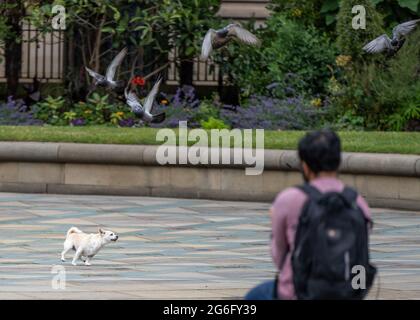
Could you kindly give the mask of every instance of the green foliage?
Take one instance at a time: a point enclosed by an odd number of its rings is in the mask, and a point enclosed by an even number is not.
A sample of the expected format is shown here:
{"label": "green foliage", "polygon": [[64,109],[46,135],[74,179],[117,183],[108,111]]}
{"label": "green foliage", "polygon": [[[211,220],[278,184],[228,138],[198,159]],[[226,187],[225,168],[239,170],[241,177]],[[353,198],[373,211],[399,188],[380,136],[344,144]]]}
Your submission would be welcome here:
{"label": "green foliage", "polygon": [[339,0],[324,0],[321,9],[321,14],[325,17],[325,21],[326,25],[330,26],[335,24],[336,20],[336,15],[339,9],[340,5]]}
{"label": "green foliage", "polygon": [[[344,118],[350,114],[354,117],[363,117],[365,128],[387,130],[405,130],[409,121],[419,119],[420,111],[420,48],[415,44],[420,43],[420,30],[409,36],[404,46],[394,57],[374,63],[370,62],[351,63],[343,68],[343,76],[337,80],[338,89],[333,96],[334,105],[341,109]],[[345,120],[338,122],[349,122]]]}
{"label": "green foliage", "polygon": [[[240,123],[242,114],[253,120],[263,104],[267,115],[277,112],[276,116],[257,125],[275,127],[281,125],[286,129],[298,117],[287,118],[287,101],[303,100],[308,107],[295,110],[310,110],[309,101],[321,101],[311,106],[321,111],[333,106],[335,120],[325,119],[336,128],[350,130],[371,129],[404,130],[410,121],[420,118],[420,49],[416,44],[420,43],[420,32],[411,35],[400,52],[393,59],[385,59],[380,55],[365,55],[361,49],[366,43],[384,32],[389,33],[394,25],[420,15],[420,0],[273,0],[270,4],[273,13],[262,27],[257,28],[253,20],[242,24],[263,40],[260,48],[233,43],[212,55],[230,84],[241,89],[241,105],[247,107],[255,96],[264,95],[260,101],[254,101],[249,107],[229,115]],[[86,0],[60,0],[55,2],[68,7],[66,37],[74,40],[68,42],[73,64],[68,67],[63,88],[68,88],[70,94],[57,98],[49,97],[34,108],[37,118],[54,125],[122,125],[121,121],[134,121],[134,116],[123,103],[113,102],[113,97],[95,93],[86,102],[82,102],[90,78],[80,70],[86,65],[101,72],[119,49],[128,45],[129,53],[120,69],[119,79],[127,79],[130,73],[144,76],[155,71],[164,70],[168,54],[176,49],[183,62],[190,62],[199,54],[202,38],[209,27],[217,28],[227,24],[216,13],[220,7],[221,0],[126,0],[108,1]],[[169,123],[187,119],[197,126],[208,128],[224,128],[233,124],[222,117],[225,110],[214,106],[214,101],[196,102],[194,94],[191,101],[184,102],[178,109],[172,106],[165,107]],[[52,2],[26,1],[25,5],[32,13],[32,22],[44,32],[50,31]],[[16,2],[6,1],[6,6],[0,8],[0,43],[15,36],[8,26],[5,8],[14,9]],[[352,11],[353,5],[363,5],[367,11],[367,30],[354,30],[351,25],[354,17]],[[271,104],[269,95],[280,98],[282,105]],[[330,118],[329,108],[321,116]],[[266,87],[274,83],[278,84],[270,90]],[[246,125],[251,127],[255,124],[251,121]],[[316,122],[307,122],[309,127]]]}
{"label": "green foliage", "polygon": [[[420,0],[371,0],[371,2],[382,15],[387,23],[387,24],[395,22],[395,17],[399,17],[400,22],[416,18],[420,13]],[[325,19],[325,24],[328,26],[333,26],[337,21],[337,16],[339,9],[341,0],[322,0],[322,5],[320,11],[321,17]],[[285,0],[274,0],[274,2],[290,2]],[[307,2],[305,1],[290,1],[293,2]]]}
{"label": "green foliage", "polygon": [[[67,77],[71,94],[75,93],[79,98],[83,95],[83,90],[91,79],[77,71],[88,65],[96,71],[102,70],[123,46],[128,46],[129,52],[120,69],[120,74],[124,74],[126,79],[130,73],[145,75],[157,72],[168,62],[168,53],[176,47],[181,57],[188,59],[194,57],[198,51],[203,34],[212,24],[220,5],[220,0],[128,0],[106,1],[82,0],[61,0],[61,4],[68,8],[66,21],[67,27],[66,36],[73,39],[72,44],[74,48],[69,48],[77,59],[71,60],[77,63],[68,70]],[[45,4],[41,5],[33,3],[31,21],[44,32],[51,31],[51,24],[45,21],[52,19],[51,4]]]}
{"label": "green foliage", "polygon": [[[381,106],[381,110],[384,115],[385,121],[382,121],[382,125],[385,129],[398,130],[404,129],[408,121],[414,119],[420,119],[420,48],[416,44],[420,43],[420,29],[415,34],[410,35],[406,43],[396,56],[389,63],[389,67],[382,72],[378,73],[374,81],[374,93],[377,100]],[[389,119],[385,118],[389,115]]]}
{"label": "green foliage", "polygon": [[[168,38],[172,36],[175,23],[179,16],[170,0],[128,0],[106,1],[84,0],[61,0],[59,3],[72,10],[66,10],[66,37],[70,40],[68,49],[71,53],[73,65],[68,65],[65,71],[68,96],[77,101],[86,94],[85,89],[89,84],[91,80],[86,74],[78,71],[88,66],[97,71],[102,71],[122,47],[127,46],[129,50],[128,55],[119,69],[120,75],[127,79],[131,73],[144,75],[152,72],[163,64],[167,62],[167,56],[172,47]],[[31,6],[31,20],[34,25],[41,30],[41,34],[51,31],[52,25],[48,22],[52,19],[51,4],[47,3],[41,4],[33,2]]]}
{"label": "green foliage", "polygon": [[61,96],[56,98],[49,96],[45,99],[46,100],[41,102],[34,106],[34,113],[36,118],[41,120],[46,123],[54,125],[63,125],[67,124],[66,120],[61,116],[65,110],[66,106],[65,107],[66,100]]}
{"label": "green foliage", "polygon": [[222,120],[217,118],[211,117],[206,120],[202,120],[201,119],[200,124],[203,129],[211,130],[209,129],[227,129],[229,128],[227,124]]}
{"label": "green foliage", "polygon": [[110,123],[114,125],[118,125],[119,121],[124,119],[133,118],[135,117],[129,110],[126,105],[119,103],[108,103],[109,99],[108,95],[101,96],[95,92],[88,100],[87,102],[79,102],[74,105],[70,110],[74,113],[72,120],[77,119],[83,119],[84,124],[89,125],[98,125]]}
{"label": "green foliage", "polygon": [[9,33],[9,27],[7,26],[5,17],[2,15],[0,15],[0,45],[3,45],[4,43],[4,41]]}
{"label": "green foliage", "polygon": [[220,114],[220,108],[215,106],[213,100],[203,100],[200,104],[197,111],[194,116],[192,120],[200,124],[201,127],[205,129],[223,129],[230,127],[221,119]]}
{"label": "green foliage", "polygon": [[386,124],[389,129],[395,131],[400,131],[405,129],[409,120],[416,119],[420,119],[420,102],[412,102],[399,109],[394,113],[386,119]]}
{"label": "green foliage", "polygon": [[298,23],[290,20],[279,14],[275,14],[268,19],[265,28],[255,32],[262,40],[261,48],[254,48],[242,46],[229,46],[230,55],[233,59],[228,60],[225,66],[241,88],[245,96],[254,93],[268,94],[266,86],[274,82],[278,83],[275,92],[277,97],[304,95],[310,95],[325,92],[330,75],[329,66],[334,64],[335,48],[326,35],[319,33],[312,25],[304,28]]}
{"label": "green foliage", "polygon": [[211,117],[215,117],[215,118],[219,116],[219,108],[215,107],[214,102],[211,100],[202,100],[200,103],[196,117],[197,122],[198,121],[202,119],[207,119]]}
{"label": "green foliage", "polygon": [[[337,40],[337,44],[341,54],[351,56],[354,62],[359,62],[365,59],[362,49],[364,45],[373,39],[384,33],[382,28],[383,24],[381,16],[378,13],[370,0],[342,0],[340,4],[340,9],[337,18],[338,19],[337,26],[337,32],[338,36]],[[357,5],[365,6],[366,12],[366,29],[353,29],[352,22],[355,15],[352,12],[352,8]]]}
{"label": "green foliage", "polygon": [[[337,21],[341,0],[273,0],[272,5],[273,11],[286,13],[287,17],[304,23],[305,25],[312,24],[323,30],[331,31],[331,28],[334,28]],[[387,26],[395,22],[395,17],[398,17],[400,22],[416,18],[420,13],[420,0],[370,0],[371,4],[375,6],[378,11],[383,15]]]}
{"label": "green foliage", "polygon": [[332,94],[332,100],[335,107],[340,109],[341,112],[351,114],[355,116],[363,116],[365,120],[365,124],[370,124],[377,123],[379,118],[381,117],[381,107],[373,91],[374,82],[379,72],[381,72],[381,66],[373,63],[356,64],[352,63],[346,67],[340,77],[337,84],[338,88],[337,92]]}
{"label": "green foliage", "polygon": [[36,118],[41,120],[51,125],[67,125],[76,123],[79,125],[98,125],[109,124],[118,125],[120,120],[135,118],[125,105],[120,103],[108,103],[109,98],[108,95],[101,96],[97,93],[95,93],[85,102],[81,101],[74,104],[69,104],[62,96],[55,98],[50,96],[45,99],[45,101],[38,103],[34,108]]}
{"label": "green foliage", "polygon": [[[336,63],[340,70],[338,74],[338,88],[337,92],[333,93],[333,104],[342,111],[342,119],[338,120],[338,125],[344,127],[356,127],[360,125],[360,116],[364,118],[364,126],[368,128],[374,124],[378,123],[381,116],[381,107],[374,95],[373,90],[374,80],[384,67],[382,55],[368,55],[364,53],[362,49],[365,44],[383,33],[382,26],[382,19],[371,2],[370,0],[343,0],[340,4],[340,10],[338,14],[337,31],[338,36],[337,41],[337,45],[340,51],[340,56],[336,58]],[[354,16],[351,9],[356,5],[361,5],[365,7],[366,11],[366,29],[353,30],[352,23]]]}
{"label": "green foliage", "polygon": [[[288,85],[303,93],[308,92],[312,94],[324,92],[326,82],[330,74],[327,66],[333,64],[335,51],[326,36],[318,33],[315,28],[309,27],[304,31],[298,24],[290,23],[280,17],[278,17],[268,22],[268,27],[273,36],[272,46],[268,47],[264,53],[273,63],[268,64],[269,73],[274,81],[283,81],[285,87]],[[290,79],[291,83],[285,83],[288,74],[294,74],[295,78]]]}
{"label": "green foliage", "polygon": [[371,0],[376,6],[379,11],[383,14],[385,21],[390,24],[395,23],[395,19],[397,16],[400,22],[401,22],[416,18],[420,15],[420,0]]}
{"label": "green foliage", "polygon": [[[4,44],[5,38],[6,40],[6,36],[9,32],[9,29],[6,23],[6,22],[5,18],[1,15],[0,16],[0,46],[3,46]],[[3,61],[2,56],[0,56],[0,64]]]}
{"label": "green foliage", "polygon": [[[330,25],[329,21],[330,19],[326,17],[324,10],[324,6],[329,6],[327,5],[333,1],[319,0],[272,0],[270,7],[274,12],[284,14],[287,18],[306,25],[313,25],[323,30],[328,30]],[[332,3],[333,7],[336,6],[336,9],[338,9],[338,0]]]}
{"label": "green foliage", "polygon": [[[225,79],[225,83],[236,85],[240,87],[245,96],[247,96],[253,92],[259,92],[263,89],[264,85],[271,83],[267,78],[266,74],[267,70],[267,60],[265,58],[261,49],[267,46],[270,41],[266,41],[265,32],[265,28],[256,28],[255,21],[251,20],[246,23],[242,23],[242,26],[257,36],[262,42],[261,47],[255,47],[233,43],[225,47],[221,50],[213,52],[213,60],[216,64],[211,67],[214,72],[215,65],[219,65],[219,70],[223,76],[228,76]],[[262,74],[264,75],[264,79],[258,79]]]}
{"label": "green foliage", "polygon": [[175,1],[170,1],[174,3],[174,9],[177,16],[172,26],[174,46],[178,48],[182,57],[193,57],[200,51],[201,45],[201,40],[206,31],[218,23],[218,21],[215,16],[220,8],[221,0],[177,0]]}
{"label": "green foliage", "polygon": [[20,4],[14,1],[2,0],[0,8],[0,45],[2,45],[4,41],[9,40],[21,41],[21,35],[18,31],[13,29],[10,24],[11,20],[15,20],[17,17],[20,21],[24,21],[24,17],[22,16],[16,17],[19,12],[19,8]]}
{"label": "green foliage", "polygon": [[332,128],[336,130],[349,130],[354,131],[363,130],[365,126],[365,120],[363,116],[357,115],[353,112],[353,111],[349,110],[343,114],[338,117],[337,118],[335,122],[331,125]]}

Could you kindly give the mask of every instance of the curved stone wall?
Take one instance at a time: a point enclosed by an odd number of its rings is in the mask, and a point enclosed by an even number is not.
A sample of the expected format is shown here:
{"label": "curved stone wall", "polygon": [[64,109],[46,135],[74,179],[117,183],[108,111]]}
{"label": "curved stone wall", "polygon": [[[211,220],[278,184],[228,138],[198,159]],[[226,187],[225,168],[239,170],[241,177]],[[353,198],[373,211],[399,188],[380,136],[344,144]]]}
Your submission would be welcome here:
{"label": "curved stone wall", "polygon": [[[245,175],[245,166],[232,163],[216,165],[160,165],[156,160],[157,146],[129,145],[108,145],[61,143],[15,142],[0,142],[0,191],[9,192],[62,193],[174,197],[253,201],[272,201],[278,192],[288,187],[301,183],[301,175],[298,170],[299,162],[295,151],[285,150],[265,150],[264,155],[264,171],[262,175],[250,176]],[[420,156],[411,155],[354,153],[344,153],[340,170],[341,178],[348,184],[357,188],[367,199],[372,206],[400,208],[405,209],[420,209]],[[220,155],[232,152],[232,149],[223,149]],[[209,149],[209,157],[214,150]]]}

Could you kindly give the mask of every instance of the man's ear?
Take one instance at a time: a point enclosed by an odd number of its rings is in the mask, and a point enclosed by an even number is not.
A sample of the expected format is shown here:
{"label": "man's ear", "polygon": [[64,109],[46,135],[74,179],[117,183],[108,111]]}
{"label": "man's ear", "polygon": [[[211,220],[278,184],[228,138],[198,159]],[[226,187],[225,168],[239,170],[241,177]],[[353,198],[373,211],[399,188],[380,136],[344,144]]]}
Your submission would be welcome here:
{"label": "man's ear", "polygon": [[98,231],[100,234],[104,234],[105,233],[103,229],[99,228]]}
{"label": "man's ear", "polygon": [[302,172],[304,177],[307,183],[308,182],[312,179],[312,172],[307,164],[303,161],[301,162]]}
{"label": "man's ear", "polygon": [[310,172],[310,170],[307,164],[305,163],[307,162],[302,161],[302,169],[306,176],[308,176]]}

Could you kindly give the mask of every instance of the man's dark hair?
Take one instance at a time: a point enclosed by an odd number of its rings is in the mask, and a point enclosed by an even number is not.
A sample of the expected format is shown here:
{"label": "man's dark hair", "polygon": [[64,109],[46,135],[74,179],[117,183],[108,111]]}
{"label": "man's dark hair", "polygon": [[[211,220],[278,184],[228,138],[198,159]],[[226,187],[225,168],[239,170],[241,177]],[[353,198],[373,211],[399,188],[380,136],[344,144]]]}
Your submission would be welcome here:
{"label": "man's dark hair", "polygon": [[341,144],[340,139],[336,133],[330,130],[325,129],[308,133],[300,140],[298,147],[298,152],[300,160],[305,162],[311,170],[316,174],[323,171],[331,172],[338,170],[341,160]]}

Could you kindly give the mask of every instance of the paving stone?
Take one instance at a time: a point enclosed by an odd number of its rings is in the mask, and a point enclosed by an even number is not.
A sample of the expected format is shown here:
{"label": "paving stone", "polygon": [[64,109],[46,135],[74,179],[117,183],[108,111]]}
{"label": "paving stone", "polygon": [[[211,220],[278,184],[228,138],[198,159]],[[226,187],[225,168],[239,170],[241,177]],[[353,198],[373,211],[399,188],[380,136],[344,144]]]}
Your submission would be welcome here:
{"label": "paving stone", "polygon": [[[270,220],[267,214],[270,204],[264,203],[138,197],[123,197],[26,194],[0,193],[0,299],[235,299],[239,299],[252,287],[262,281],[273,278],[275,272],[269,252]],[[372,209],[376,226],[371,235],[372,257],[380,272],[379,299],[420,299],[420,285],[417,280],[420,276],[420,213],[386,209]],[[81,265],[74,267],[70,263],[73,252],[68,255],[67,262],[62,263],[59,259],[66,231],[74,225],[89,233],[95,232],[99,226],[113,230],[121,235],[119,240],[102,249],[92,261],[92,267]],[[50,283],[54,275],[51,271],[54,265],[63,266],[66,273],[66,290],[53,290]],[[377,284],[367,298],[376,300]]]}

